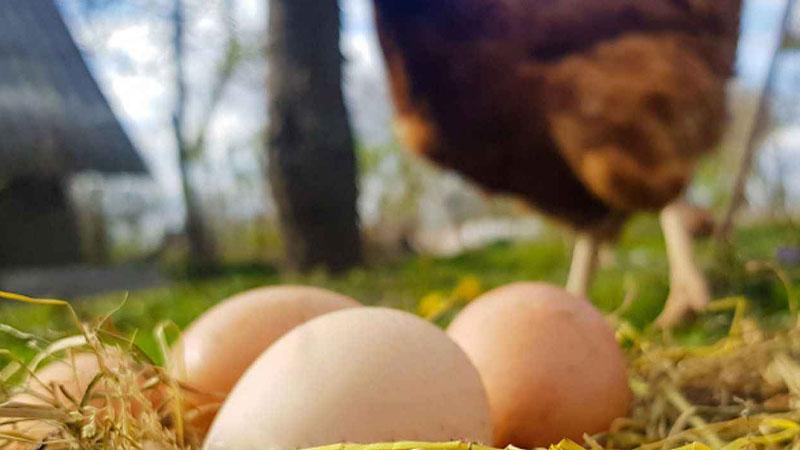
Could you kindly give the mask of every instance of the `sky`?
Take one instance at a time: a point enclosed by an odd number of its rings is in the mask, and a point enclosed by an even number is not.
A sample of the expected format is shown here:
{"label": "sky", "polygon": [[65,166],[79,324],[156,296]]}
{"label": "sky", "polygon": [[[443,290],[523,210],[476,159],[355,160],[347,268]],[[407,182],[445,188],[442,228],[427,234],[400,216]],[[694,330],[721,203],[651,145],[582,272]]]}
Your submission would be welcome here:
{"label": "sky", "polygon": [[[88,19],[76,13],[80,0],[58,0],[73,33],[84,50],[101,87],[145,158],[161,190],[169,200],[169,221],[179,225],[182,216],[175,144],[169,127],[173,100],[173,69],[168,45],[170,34],[165,0],[123,0]],[[243,66],[228,89],[212,124],[207,155],[196,171],[195,178],[211,199],[241,189],[240,179],[257,177],[261,162],[259,137],[266,121],[265,62],[256,59]],[[376,40],[369,0],[343,0],[343,30],[342,49],[346,59],[345,91],[357,136],[363,144],[373,146],[391,142],[391,106],[388,98],[381,55]],[[221,0],[187,0],[189,7],[189,53],[187,57],[190,93],[190,114],[195,124],[206,101],[214,65],[220,56],[222,26],[220,11]],[[748,89],[759,89],[764,81],[786,0],[747,0],[738,64],[741,85]],[[266,0],[233,0],[236,8],[235,17],[236,29],[244,41],[256,43],[263,37],[267,19]],[[255,185],[227,214],[250,213],[261,210],[266,202],[258,194],[264,190]],[[783,127],[777,138],[781,146],[800,152],[800,122]],[[795,22],[800,30],[800,11]]]}
{"label": "sky", "polygon": [[[91,68],[104,92],[148,164],[159,185],[167,195],[179,201],[180,188],[174,139],[170,127],[174,96],[172,63],[168,44],[171,31],[167,19],[169,1],[125,0],[88,18],[77,13],[80,0],[58,0],[73,34],[84,50]],[[253,60],[240,69],[225,94],[211,127],[207,156],[198,169],[197,178],[215,179],[214,191],[232,190],[239,177],[245,177],[259,170],[259,135],[266,121],[265,63]],[[381,145],[391,141],[391,108],[383,75],[382,61],[371,24],[371,12],[367,0],[346,0],[343,6],[343,52],[347,60],[345,90],[356,130],[361,142],[367,145]],[[186,59],[190,94],[189,113],[195,123],[203,109],[214,69],[222,50],[220,0],[189,0],[189,53]],[[234,0],[236,30],[244,41],[256,46],[266,28],[266,0]],[[265,202],[256,195],[248,195],[251,204],[238,209],[247,211],[258,210]]]}

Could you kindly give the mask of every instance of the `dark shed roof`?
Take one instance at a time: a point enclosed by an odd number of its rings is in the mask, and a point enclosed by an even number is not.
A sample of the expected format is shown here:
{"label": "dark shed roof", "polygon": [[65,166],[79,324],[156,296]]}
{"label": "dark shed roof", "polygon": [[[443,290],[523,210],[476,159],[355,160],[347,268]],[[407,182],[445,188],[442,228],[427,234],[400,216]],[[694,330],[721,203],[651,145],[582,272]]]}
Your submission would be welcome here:
{"label": "dark shed roof", "polygon": [[0,0],[0,176],[28,175],[32,174],[65,176],[79,171],[122,172],[146,172],[145,166],[117,119],[88,69],[53,0]]}

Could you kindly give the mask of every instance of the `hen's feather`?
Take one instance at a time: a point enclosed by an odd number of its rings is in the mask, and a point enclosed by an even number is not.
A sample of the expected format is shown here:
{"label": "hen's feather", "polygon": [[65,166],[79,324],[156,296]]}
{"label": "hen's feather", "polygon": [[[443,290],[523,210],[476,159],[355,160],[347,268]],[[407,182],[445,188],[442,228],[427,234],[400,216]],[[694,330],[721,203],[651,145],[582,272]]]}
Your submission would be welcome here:
{"label": "hen's feather", "polygon": [[659,208],[674,198],[685,188],[697,158],[715,144],[724,120],[724,86],[730,74],[737,41],[740,0],[375,0],[379,33],[387,60],[401,133],[416,151],[447,167],[461,172],[489,189],[520,195],[541,209],[581,227],[591,227],[609,217],[643,208]]}

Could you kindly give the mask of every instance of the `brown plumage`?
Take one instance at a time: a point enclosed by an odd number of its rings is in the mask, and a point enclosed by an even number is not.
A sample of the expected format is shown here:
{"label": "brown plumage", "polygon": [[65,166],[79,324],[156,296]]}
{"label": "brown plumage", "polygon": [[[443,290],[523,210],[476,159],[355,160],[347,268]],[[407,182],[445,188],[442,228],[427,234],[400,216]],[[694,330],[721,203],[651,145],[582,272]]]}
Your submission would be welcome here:
{"label": "brown plumage", "polygon": [[725,85],[732,72],[738,37],[741,0],[374,0],[379,34],[387,63],[401,136],[413,150],[442,166],[458,171],[490,191],[517,195],[542,211],[573,225],[580,233],[568,286],[575,293],[585,293],[595,264],[598,240],[612,236],[627,215],[638,210],[661,210],[670,263],[673,289],[660,323],[669,326],[689,310],[703,308],[709,297],[705,280],[691,259],[691,234],[685,229],[685,210],[677,201],[689,182],[698,159],[716,145],[726,118]]}
{"label": "brown plumage", "polygon": [[462,173],[489,190],[519,195],[540,209],[580,228],[592,228],[610,217],[642,209],[659,209],[677,197],[687,184],[698,157],[713,147],[719,136],[725,114],[724,86],[731,70],[738,32],[740,0],[376,0],[378,30],[387,60],[402,138],[415,150],[439,164]]}

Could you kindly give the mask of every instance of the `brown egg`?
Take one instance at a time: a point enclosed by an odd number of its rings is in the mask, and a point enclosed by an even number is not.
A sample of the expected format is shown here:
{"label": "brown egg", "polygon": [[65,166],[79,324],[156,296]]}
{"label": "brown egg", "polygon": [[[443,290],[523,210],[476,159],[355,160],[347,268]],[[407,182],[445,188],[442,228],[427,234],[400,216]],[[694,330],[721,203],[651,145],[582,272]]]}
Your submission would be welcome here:
{"label": "brown egg", "polygon": [[[67,410],[78,410],[73,401],[80,402],[94,379],[101,372],[97,354],[91,353],[79,353],[51,363],[36,371],[36,376],[29,379],[26,391],[13,397],[9,402],[31,405],[52,405],[54,402]],[[24,421],[13,427],[3,426],[2,430],[12,429],[34,439],[43,440],[59,430],[56,426],[46,421]],[[114,349],[107,349],[103,362],[113,371],[119,370],[124,362],[123,357],[120,352]],[[101,381],[93,388],[93,399],[89,404],[101,409],[107,404],[102,394],[109,385]],[[142,404],[129,399],[130,413],[136,416],[142,412]],[[160,397],[158,392],[148,392],[148,401],[157,401]],[[19,443],[8,447],[12,449],[28,449],[31,445]],[[121,407],[121,403],[114,402],[115,407]]]}
{"label": "brown egg", "polygon": [[216,419],[204,445],[205,450],[237,450],[254,449],[291,450],[343,442],[368,443],[407,440],[436,441],[463,440],[485,442],[492,438],[487,398],[478,373],[462,350],[440,329],[414,315],[384,308],[358,308],[325,315],[293,330],[272,346],[251,366],[231,393]]}
{"label": "brown egg", "polygon": [[[94,377],[99,373],[97,358],[94,354],[82,353],[75,355],[73,360],[56,361],[47,365],[37,372],[35,378],[31,378],[27,386],[30,393],[19,394],[10,399],[10,403],[20,403],[34,405],[47,405],[54,400],[64,405],[71,401],[63,394],[62,390],[67,392],[71,397],[80,401]],[[12,431],[23,434],[27,437],[40,441],[57,432],[58,428],[49,422],[37,420],[33,421],[24,421],[12,426],[3,426],[0,431]],[[10,445],[9,448],[13,450],[28,449],[31,445],[18,442]],[[0,444],[4,443],[0,438]],[[74,365],[69,361],[74,361]]]}
{"label": "brown egg", "polygon": [[286,333],[302,323],[321,315],[341,309],[361,306],[358,302],[346,296],[319,288],[295,286],[276,286],[256,289],[239,294],[215,306],[194,322],[183,334],[172,355],[173,373],[180,379],[200,392],[220,394],[216,395],[187,394],[188,408],[201,412],[191,421],[202,433],[209,426],[216,412],[214,407],[232,388],[252,362],[266,349]]}
{"label": "brown egg", "polygon": [[518,283],[496,289],[483,295],[459,314],[449,328],[448,333],[467,353],[480,373],[490,401],[494,431],[494,444],[502,448],[510,444],[524,448],[545,446],[565,438],[580,440],[585,432],[591,434],[607,430],[614,419],[627,414],[632,398],[628,383],[625,359],[605,318],[587,300],[573,296],[560,288],[540,283]]}
{"label": "brown egg", "polygon": [[15,398],[15,401],[34,404],[48,404],[37,396],[41,396],[49,400],[55,400],[62,404],[69,404],[70,401],[64,393],[65,392],[71,397],[80,401],[92,381],[100,371],[97,355],[90,353],[80,353],[71,358],[52,362],[36,372],[36,377],[29,380],[28,389],[34,394],[23,394]]}
{"label": "brown egg", "polygon": [[[23,436],[27,439],[29,439],[33,442],[23,442],[20,440],[15,440],[0,438],[0,447],[4,450],[34,450],[40,448],[45,439],[49,439],[60,430],[56,426],[44,421],[24,421],[10,425],[4,425],[0,426],[0,433],[11,434],[18,436]],[[3,418],[2,421],[13,420],[13,418]]]}

